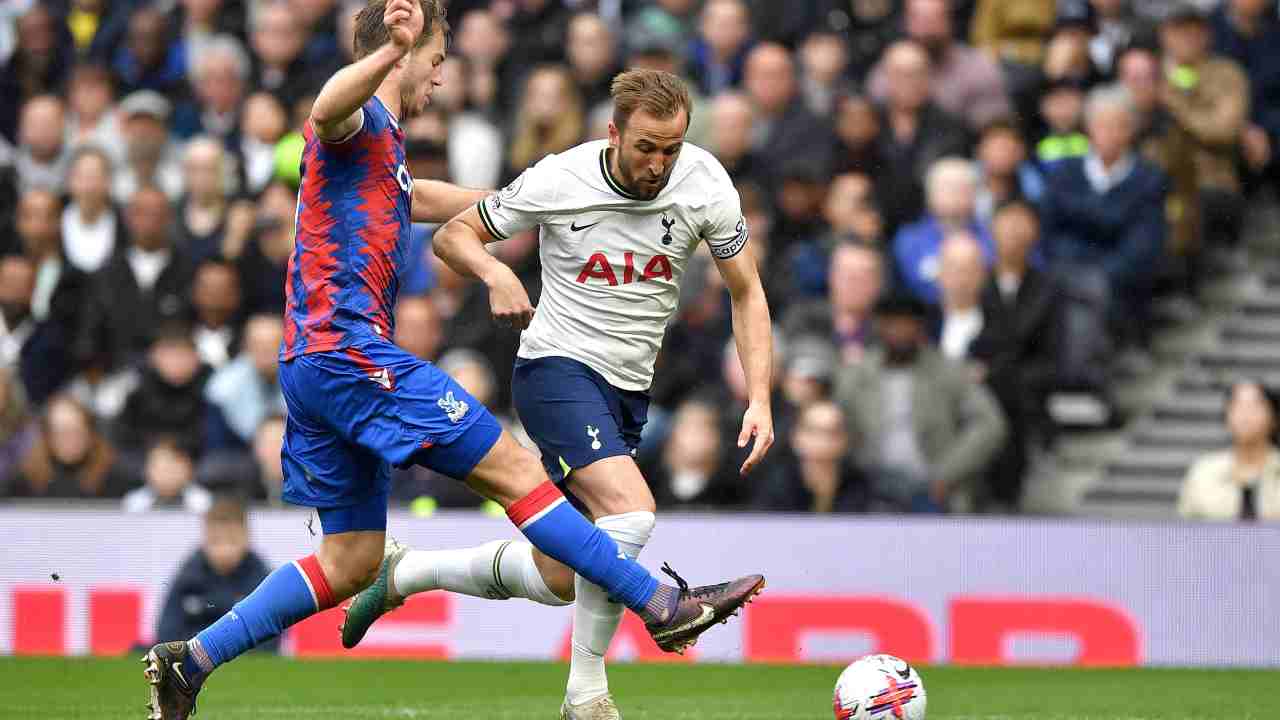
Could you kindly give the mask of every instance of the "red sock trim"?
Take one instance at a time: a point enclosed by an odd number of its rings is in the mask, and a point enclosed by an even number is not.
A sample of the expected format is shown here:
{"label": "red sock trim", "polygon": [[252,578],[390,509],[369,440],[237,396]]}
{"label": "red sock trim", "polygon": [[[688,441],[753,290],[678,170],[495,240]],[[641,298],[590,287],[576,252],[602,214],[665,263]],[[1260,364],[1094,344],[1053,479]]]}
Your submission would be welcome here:
{"label": "red sock trim", "polygon": [[317,612],[331,608],[336,604],[330,587],[317,558],[314,554],[295,562],[312,591],[317,607]]}
{"label": "red sock trim", "polygon": [[563,493],[549,480],[541,484],[527,495],[510,506],[507,510],[507,514],[511,522],[521,529],[560,502],[564,501]]}

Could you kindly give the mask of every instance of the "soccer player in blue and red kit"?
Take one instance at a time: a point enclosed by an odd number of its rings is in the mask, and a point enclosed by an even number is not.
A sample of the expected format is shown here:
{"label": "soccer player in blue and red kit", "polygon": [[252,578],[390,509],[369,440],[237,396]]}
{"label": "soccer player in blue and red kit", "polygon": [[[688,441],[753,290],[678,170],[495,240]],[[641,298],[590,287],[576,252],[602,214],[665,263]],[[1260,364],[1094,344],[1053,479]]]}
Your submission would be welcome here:
{"label": "soccer player in blue and red kit", "polygon": [[695,588],[662,584],[621,550],[611,537],[586,520],[548,479],[539,459],[505,434],[491,414],[450,377],[392,344],[397,272],[406,251],[412,221],[444,221],[481,200],[487,193],[411,178],[405,166],[403,133],[397,120],[421,111],[441,77],[447,33],[439,0],[370,0],[355,22],[356,62],[335,74],[318,95],[306,128],[295,243],[287,280],[286,333],[279,376],[289,409],[283,455],[286,501],[317,509],[324,535],[318,552],[277,569],[227,614],[190,640],[159,643],[145,655],[151,720],[185,720],[194,709],[196,696],[213,670],[310,615],[323,611],[374,583],[388,582],[383,562],[390,468],[419,464],[465,481],[473,490],[500,503],[537,552],[512,553],[517,563],[499,563],[497,580],[514,594],[543,595],[549,593],[535,564],[542,554],[563,563],[641,616],[661,647],[680,650],[761,590],[764,580],[756,574],[718,585]]}

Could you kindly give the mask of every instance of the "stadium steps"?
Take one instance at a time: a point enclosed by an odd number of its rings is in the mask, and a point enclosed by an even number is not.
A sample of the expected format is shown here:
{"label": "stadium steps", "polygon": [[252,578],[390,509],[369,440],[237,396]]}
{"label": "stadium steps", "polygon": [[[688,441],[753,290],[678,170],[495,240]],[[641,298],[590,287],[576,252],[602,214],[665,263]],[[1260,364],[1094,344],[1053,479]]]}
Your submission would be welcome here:
{"label": "stadium steps", "polygon": [[1152,346],[1156,365],[1148,379],[1117,388],[1121,397],[1129,396],[1127,426],[1106,441],[1094,437],[1080,447],[1076,440],[1058,444],[1052,466],[1074,484],[1076,501],[1070,512],[1094,516],[1154,519],[1176,517],[1176,500],[1188,466],[1202,454],[1227,447],[1230,440],[1223,419],[1225,392],[1236,379],[1252,378],[1280,387],[1280,211],[1273,205],[1265,207],[1250,220],[1245,243],[1249,250],[1248,262],[1225,262],[1201,294],[1203,313],[1198,317],[1157,333]]}

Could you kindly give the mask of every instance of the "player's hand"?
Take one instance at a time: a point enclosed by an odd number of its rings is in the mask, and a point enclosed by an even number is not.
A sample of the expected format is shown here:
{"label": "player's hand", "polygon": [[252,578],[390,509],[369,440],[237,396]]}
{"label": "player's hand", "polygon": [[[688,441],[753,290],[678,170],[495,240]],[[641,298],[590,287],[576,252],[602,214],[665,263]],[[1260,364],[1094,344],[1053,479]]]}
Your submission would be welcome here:
{"label": "player's hand", "polygon": [[744,413],[742,429],[737,442],[739,448],[745,448],[754,436],[754,442],[750,455],[743,464],[740,471],[744,475],[749,474],[759,463],[775,441],[770,407],[752,404]]}
{"label": "player's hand", "polygon": [[521,281],[507,265],[500,265],[494,277],[486,280],[490,293],[491,312],[495,321],[501,326],[522,330],[528,327],[533,318],[535,310]]}
{"label": "player's hand", "polygon": [[387,3],[384,13],[384,23],[388,29],[391,43],[401,51],[408,52],[422,33],[425,21],[420,3],[416,0],[391,0]]}

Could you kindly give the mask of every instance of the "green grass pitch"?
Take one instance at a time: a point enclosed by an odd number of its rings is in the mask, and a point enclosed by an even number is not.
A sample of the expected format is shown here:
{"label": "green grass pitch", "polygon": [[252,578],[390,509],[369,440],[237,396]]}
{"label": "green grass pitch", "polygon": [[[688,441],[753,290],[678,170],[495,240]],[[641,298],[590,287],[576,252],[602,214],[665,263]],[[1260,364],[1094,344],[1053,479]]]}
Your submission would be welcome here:
{"label": "green grass pitch", "polygon": [[[295,661],[249,657],[227,665],[212,678],[202,694],[195,720],[299,720],[448,719],[521,720],[558,717],[566,667],[554,664]],[[1280,672],[1229,670],[1153,670],[980,669],[939,667],[921,669],[929,697],[929,720],[1273,720],[1280,717]],[[621,665],[611,668],[611,687],[627,720],[816,720],[831,718],[830,695],[839,668],[827,666]],[[0,719],[141,720],[146,696],[141,664],[135,659],[20,659],[0,658]]]}

